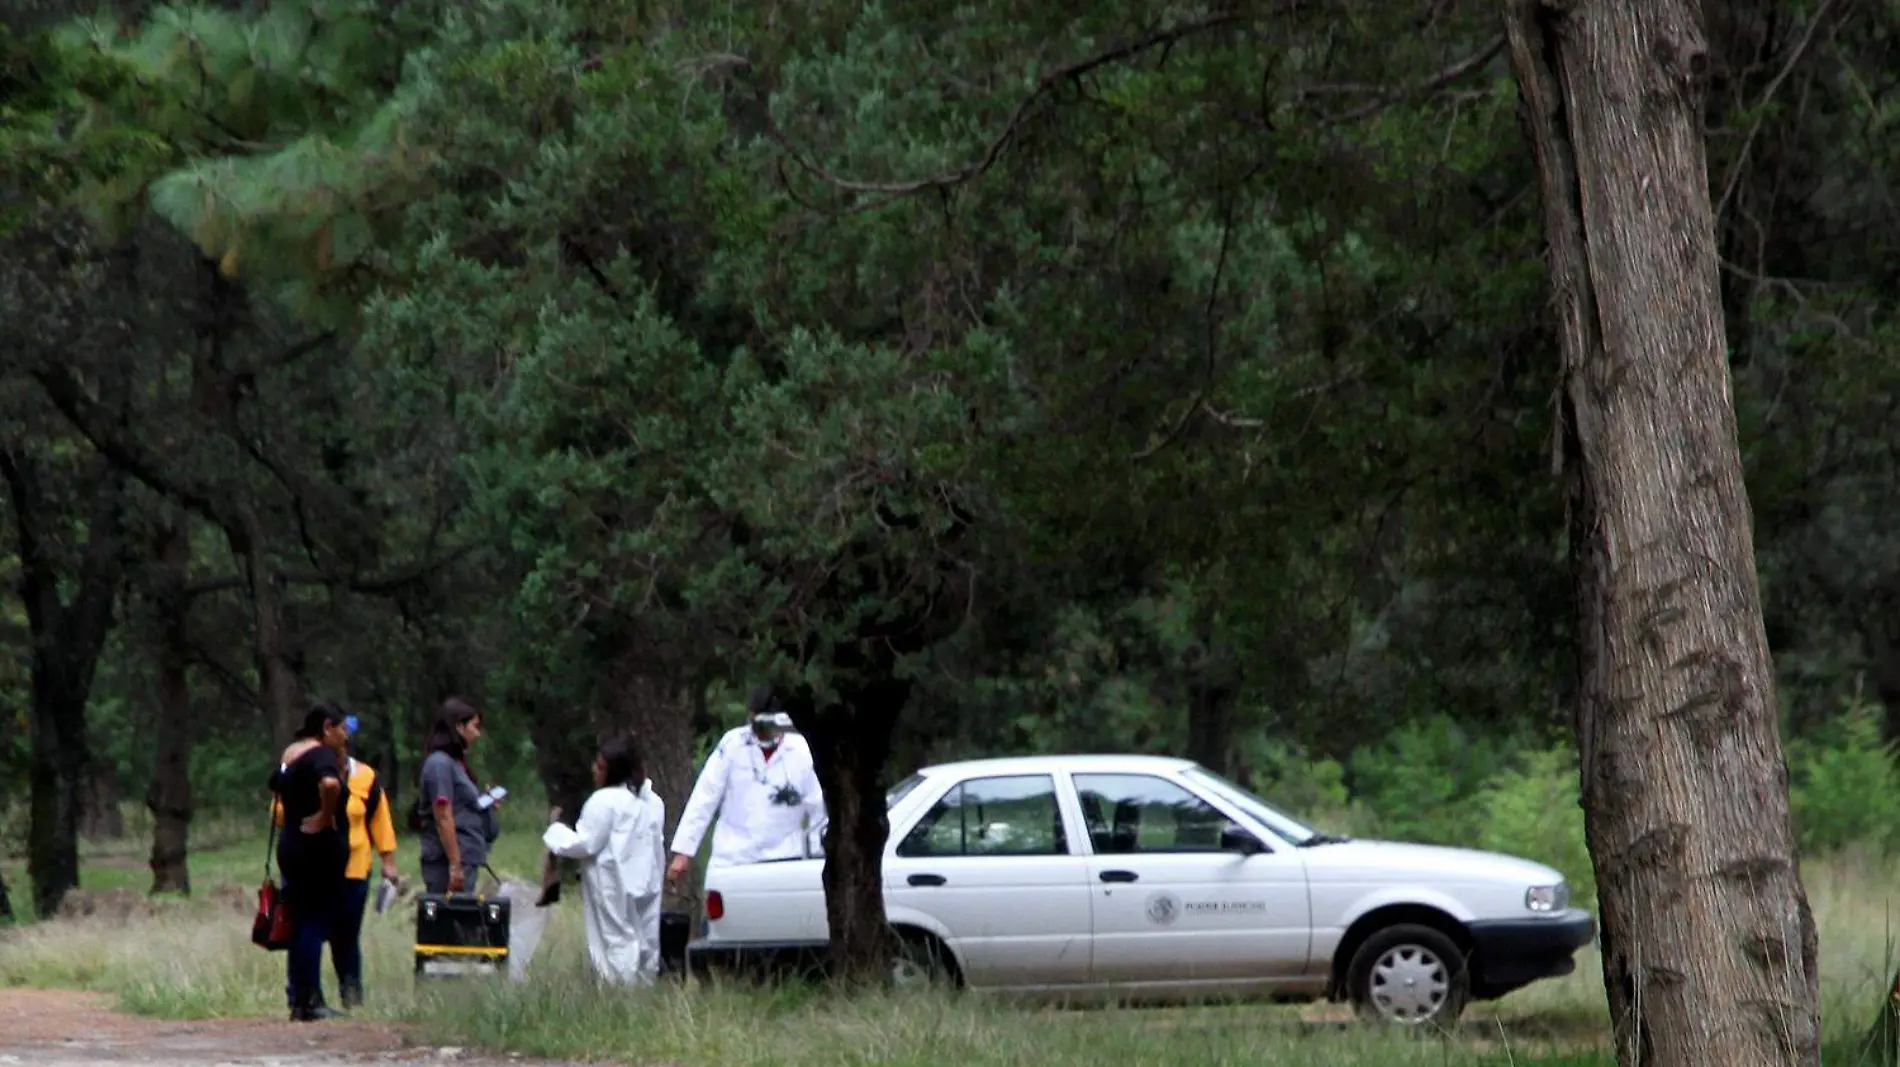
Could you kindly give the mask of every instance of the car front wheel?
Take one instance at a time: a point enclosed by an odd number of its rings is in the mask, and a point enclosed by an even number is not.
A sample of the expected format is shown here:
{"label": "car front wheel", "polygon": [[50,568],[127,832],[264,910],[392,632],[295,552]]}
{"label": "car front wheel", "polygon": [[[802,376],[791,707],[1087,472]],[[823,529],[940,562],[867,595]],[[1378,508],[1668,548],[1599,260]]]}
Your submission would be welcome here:
{"label": "car front wheel", "polygon": [[1438,930],[1422,925],[1400,924],[1377,931],[1362,944],[1352,958],[1348,971],[1348,991],[1360,1015],[1370,1020],[1407,1026],[1450,1027],[1460,1017],[1470,994],[1465,955],[1450,938]]}

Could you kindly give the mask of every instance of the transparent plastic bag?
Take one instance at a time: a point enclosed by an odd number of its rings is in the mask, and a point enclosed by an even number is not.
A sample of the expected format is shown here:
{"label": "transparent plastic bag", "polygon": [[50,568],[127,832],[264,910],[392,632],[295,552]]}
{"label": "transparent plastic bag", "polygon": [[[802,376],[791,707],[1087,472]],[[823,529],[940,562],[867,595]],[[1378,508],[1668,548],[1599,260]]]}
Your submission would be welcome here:
{"label": "transparent plastic bag", "polygon": [[535,905],[541,894],[541,886],[521,880],[508,880],[502,884],[499,894],[510,901],[510,916],[508,977],[511,982],[525,982],[527,967],[545,931],[551,909]]}

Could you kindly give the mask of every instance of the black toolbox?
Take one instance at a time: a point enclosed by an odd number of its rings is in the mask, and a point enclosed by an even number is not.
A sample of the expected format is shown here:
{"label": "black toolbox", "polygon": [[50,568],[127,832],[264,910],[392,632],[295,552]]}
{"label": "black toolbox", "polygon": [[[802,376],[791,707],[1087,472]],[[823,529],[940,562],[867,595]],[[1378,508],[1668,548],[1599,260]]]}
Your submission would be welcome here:
{"label": "black toolbox", "polygon": [[457,977],[467,975],[505,974],[508,967],[511,900],[500,895],[488,896],[473,893],[423,894],[418,898],[415,946],[415,974],[417,978]]}

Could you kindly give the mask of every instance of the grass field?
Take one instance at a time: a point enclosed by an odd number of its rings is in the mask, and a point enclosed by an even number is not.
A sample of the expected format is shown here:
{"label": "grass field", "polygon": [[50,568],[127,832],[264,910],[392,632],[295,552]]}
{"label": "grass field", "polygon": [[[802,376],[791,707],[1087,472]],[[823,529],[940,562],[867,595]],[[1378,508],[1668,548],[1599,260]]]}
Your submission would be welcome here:
{"label": "grass field", "polygon": [[[1328,1021],[1345,1013],[1258,1006],[1071,1011],[1019,1008],[984,998],[861,996],[847,1000],[815,990],[783,988],[765,992],[670,985],[643,992],[598,991],[587,976],[577,910],[571,899],[556,909],[525,985],[453,983],[417,987],[411,977],[412,913],[404,908],[366,919],[368,1001],[361,1016],[414,1023],[428,1040],[537,1055],[712,1067],[954,1063],[962,1067],[1278,1063],[1344,1065],[1608,1064],[1607,1027],[1597,959],[1587,954],[1573,977],[1539,984],[1502,1001],[1472,1006],[1458,1035],[1426,1041]],[[130,1011],[166,1018],[278,1017],[283,1011],[283,956],[261,952],[248,942],[249,916],[234,899],[253,894],[262,875],[263,840],[233,827],[224,842],[193,853],[194,900],[158,901],[140,916],[26,924],[0,936],[0,985],[76,988],[111,993]],[[1821,928],[1824,1007],[1832,1063],[1859,1063],[1860,1039],[1880,1004],[1893,966],[1892,938],[1896,865],[1842,856],[1807,866],[1806,877]],[[135,855],[91,848],[83,881],[88,888],[144,888],[146,873]],[[516,811],[492,861],[502,876],[529,878],[539,871],[538,841]]]}

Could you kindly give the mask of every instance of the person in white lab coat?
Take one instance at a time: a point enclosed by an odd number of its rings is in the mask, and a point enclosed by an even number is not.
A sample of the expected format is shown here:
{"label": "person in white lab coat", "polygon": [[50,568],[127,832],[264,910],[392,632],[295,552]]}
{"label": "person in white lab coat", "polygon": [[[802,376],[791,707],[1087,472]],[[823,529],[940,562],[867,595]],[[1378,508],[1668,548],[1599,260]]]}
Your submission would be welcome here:
{"label": "person in white lab coat", "polygon": [[825,804],[808,745],[799,734],[786,732],[791,722],[767,685],[753,692],[747,707],[748,724],[724,734],[709,758],[684,809],[672,841],[668,880],[676,883],[688,873],[708,826],[716,820],[709,863],[715,867],[801,857],[811,854],[809,841],[825,823]]}
{"label": "person in white lab coat", "polygon": [[573,830],[559,822],[560,809],[553,810],[543,841],[550,853],[582,861],[582,902],[590,962],[599,978],[613,983],[652,984],[660,967],[660,917],[664,863],[664,802],[652,790],[633,745],[623,738],[604,743],[593,765],[593,778],[597,788],[584,803]]}

